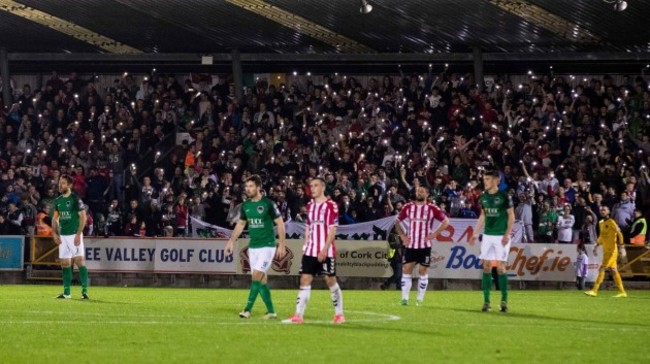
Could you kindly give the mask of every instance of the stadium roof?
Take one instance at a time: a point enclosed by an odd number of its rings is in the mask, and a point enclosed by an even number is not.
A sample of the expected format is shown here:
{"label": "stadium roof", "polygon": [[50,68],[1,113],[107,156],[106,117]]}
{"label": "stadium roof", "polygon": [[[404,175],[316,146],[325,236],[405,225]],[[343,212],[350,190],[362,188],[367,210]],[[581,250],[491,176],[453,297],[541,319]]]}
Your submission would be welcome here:
{"label": "stadium roof", "polygon": [[243,54],[368,54],[381,53],[436,54],[466,53],[477,47],[486,52],[526,54],[541,54],[583,52],[650,53],[650,32],[647,24],[650,13],[650,1],[628,0],[628,10],[615,13],[613,5],[601,0],[370,0],[374,11],[365,15],[359,14],[360,1],[354,0],[35,0],[0,0],[0,45],[15,53],[45,53],[82,54],[228,53],[236,47]]}

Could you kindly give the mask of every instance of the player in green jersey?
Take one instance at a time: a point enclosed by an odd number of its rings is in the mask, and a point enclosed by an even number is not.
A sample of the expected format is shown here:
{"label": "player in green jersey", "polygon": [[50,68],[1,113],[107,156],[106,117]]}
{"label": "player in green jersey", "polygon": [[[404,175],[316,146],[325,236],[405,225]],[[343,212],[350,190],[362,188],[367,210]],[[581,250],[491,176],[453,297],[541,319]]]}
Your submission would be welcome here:
{"label": "player in green jersey", "polygon": [[[258,294],[262,297],[268,312],[264,315],[264,319],[277,319],[271,298],[270,288],[267,282],[268,280],[267,272],[271,266],[274,256],[281,258],[286,254],[285,239],[285,229],[284,222],[276,205],[271,199],[263,196],[261,192],[262,182],[258,175],[254,175],[246,179],[245,190],[248,200],[242,204],[239,220],[227,244],[225,251],[226,256],[232,254],[235,242],[247,225],[250,238],[248,253],[252,277],[252,282],[246,307],[239,315],[242,318],[250,318],[251,311]],[[276,250],[275,234],[273,230],[273,224],[277,225],[279,243]]]}
{"label": "player in green jersey", "polygon": [[87,219],[83,203],[79,196],[72,192],[73,179],[68,175],[62,175],[59,180],[59,191],[61,194],[53,202],[54,206],[51,213],[53,236],[54,241],[59,247],[59,257],[62,270],[64,292],[56,298],[67,299],[71,298],[70,290],[73,273],[73,264],[77,266],[79,270],[79,275],[82,286],[82,292],[81,299],[88,300],[87,290],[88,284],[88,271],[85,265],[84,256],[84,246],[82,233]]}
{"label": "player in green jersey", "polygon": [[508,312],[507,304],[508,290],[506,265],[510,248],[511,235],[514,222],[514,210],[512,200],[506,192],[499,190],[500,175],[498,171],[488,171],[484,177],[485,190],[480,197],[481,213],[476,225],[469,239],[470,244],[474,243],[478,232],[484,229],[481,239],[480,257],[483,266],[482,287],[484,295],[484,303],[482,311],[490,311],[490,295],[492,262],[496,260],[499,279],[499,284],[502,296],[501,301],[501,312]]}

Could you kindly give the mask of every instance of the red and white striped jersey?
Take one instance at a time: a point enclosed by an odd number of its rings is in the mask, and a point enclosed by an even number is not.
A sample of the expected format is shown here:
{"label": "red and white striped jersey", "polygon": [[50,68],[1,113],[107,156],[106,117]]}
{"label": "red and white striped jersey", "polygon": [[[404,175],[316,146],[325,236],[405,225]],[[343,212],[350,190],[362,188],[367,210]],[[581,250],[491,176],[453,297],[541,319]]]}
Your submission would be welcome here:
{"label": "red and white striped jersey", "polygon": [[[307,218],[307,227],[309,230],[309,235],[303,248],[304,255],[308,256],[317,257],[319,252],[323,249],[329,236],[329,228],[338,226],[339,213],[337,204],[328,198],[327,200],[321,203],[317,203],[313,200],[307,204],[307,209],[308,213]],[[327,257],[335,257],[336,249],[333,241],[327,253]]]}
{"label": "red and white striped jersey", "polygon": [[434,232],[434,221],[437,220],[441,222],[447,219],[447,215],[442,210],[432,203],[426,203],[419,205],[413,202],[408,202],[402,209],[398,217],[398,223],[407,222],[406,232],[409,239],[408,249],[421,249],[431,247],[431,242],[426,239],[426,236]]}

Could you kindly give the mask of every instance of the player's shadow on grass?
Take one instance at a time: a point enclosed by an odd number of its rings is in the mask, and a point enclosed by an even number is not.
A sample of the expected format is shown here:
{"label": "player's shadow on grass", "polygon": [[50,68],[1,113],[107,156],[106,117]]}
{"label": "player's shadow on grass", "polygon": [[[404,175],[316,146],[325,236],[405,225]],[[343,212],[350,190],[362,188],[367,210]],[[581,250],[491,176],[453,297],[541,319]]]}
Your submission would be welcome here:
{"label": "player's shadow on grass", "polygon": [[118,305],[130,305],[134,304],[134,302],[130,302],[110,301],[100,300],[94,299],[92,299],[87,301],[79,300],[75,300],[84,304],[99,304]]}
{"label": "player's shadow on grass", "polygon": [[[510,310],[508,313],[504,314],[497,312],[496,313],[497,314],[505,316],[509,318],[526,319],[532,319],[567,322],[586,323],[600,324],[620,326],[641,327],[649,327],[649,325],[605,321],[591,320],[582,318],[578,319],[538,315],[529,313],[515,312]],[[449,308],[448,308],[440,308],[457,312],[469,313],[481,315],[489,315],[494,313],[487,313],[483,312],[478,309]]]}
{"label": "player's shadow on grass", "polygon": [[372,326],[360,324],[352,322],[348,322],[342,325],[334,325],[326,323],[309,323],[309,326],[316,326],[333,329],[340,330],[357,330],[365,332],[376,331],[383,331],[394,332],[400,334],[409,334],[422,335],[434,337],[438,337],[449,336],[443,334],[439,332],[435,332],[423,330],[413,330],[396,327],[388,326]]}

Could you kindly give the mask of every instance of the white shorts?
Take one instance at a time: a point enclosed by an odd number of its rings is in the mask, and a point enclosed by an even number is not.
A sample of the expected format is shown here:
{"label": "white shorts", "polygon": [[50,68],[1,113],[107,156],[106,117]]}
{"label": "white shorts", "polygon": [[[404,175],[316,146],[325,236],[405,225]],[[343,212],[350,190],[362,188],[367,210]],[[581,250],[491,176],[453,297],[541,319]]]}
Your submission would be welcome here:
{"label": "white shorts", "polygon": [[255,270],[260,271],[265,273],[269,270],[272,265],[273,259],[275,255],[276,249],[275,247],[263,247],[261,248],[249,248],[248,251],[251,272]]}
{"label": "white shorts", "polygon": [[503,236],[485,235],[484,233],[482,236],[480,251],[480,255],[479,259],[486,261],[496,261],[507,262],[509,253],[510,249],[511,241],[510,239],[504,247],[502,241]]}
{"label": "white shorts", "polygon": [[75,235],[72,235],[60,236],[61,244],[59,247],[59,259],[69,259],[77,257],[83,257],[85,249],[84,250],[83,233],[80,237],[80,245],[75,247],[74,242]]}

